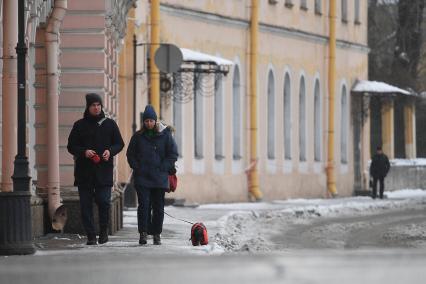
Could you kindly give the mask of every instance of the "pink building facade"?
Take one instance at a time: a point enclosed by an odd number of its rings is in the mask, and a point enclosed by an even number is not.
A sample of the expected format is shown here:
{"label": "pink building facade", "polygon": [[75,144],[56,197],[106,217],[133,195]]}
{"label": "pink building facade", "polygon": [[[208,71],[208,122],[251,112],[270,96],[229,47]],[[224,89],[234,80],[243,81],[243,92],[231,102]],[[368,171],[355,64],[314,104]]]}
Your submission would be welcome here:
{"label": "pink building facade", "polygon": [[[118,68],[118,56],[122,40],[125,34],[127,13],[136,1],[132,0],[96,0],[88,1],[82,0],[60,1],[67,9],[60,25],[58,37],[59,47],[54,55],[47,46],[46,30],[54,7],[60,2],[53,0],[33,0],[26,2],[27,20],[26,37],[28,50],[27,57],[27,74],[28,146],[27,154],[29,158],[35,204],[39,204],[40,209],[46,201],[49,184],[49,172],[54,172],[48,162],[55,151],[59,151],[59,159],[53,167],[59,167],[58,182],[63,203],[68,204],[70,216],[66,231],[78,231],[79,218],[78,212],[74,212],[78,207],[77,191],[73,184],[74,163],[72,156],[66,151],[67,139],[74,122],[82,117],[85,107],[85,94],[89,92],[99,93],[104,99],[104,110],[109,117],[117,120],[119,107]],[[57,96],[57,122],[56,145],[49,145],[49,138],[52,133],[48,133],[48,126],[55,117],[48,109],[48,84],[49,76],[59,76],[59,86],[54,90]],[[1,39],[3,42],[3,35],[14,26],[13,17],[8,17],[3,11],[14,11],[17,0],[0,1],[2,9]],[[2,165],[2,191],[6,191],[9,173],[13,172],[13,157],[17,154],[12,151],[2,152],[2,160],[12,161]],[[13,121],[17,111],[12,111],[10,116],[2,115],[2,137],[16,136],[16,125]],[[121,225],[120,194],[116,193],[114,198],[118,201],[113,202],[111,232],[117,230]],[[51,57],[56,57],[58,70],[55,74],[50,74],[47,67]],[[10,90],[16,89],[16,79],[11,75],[7,84],[12,86]],[[2,87],[2,101],[13,94],[4,92]],[[16,66],[16,54],[10,59]],[[40,228],[46,225],[34,224]],[[7,74],[14,73],[6,70]]]}

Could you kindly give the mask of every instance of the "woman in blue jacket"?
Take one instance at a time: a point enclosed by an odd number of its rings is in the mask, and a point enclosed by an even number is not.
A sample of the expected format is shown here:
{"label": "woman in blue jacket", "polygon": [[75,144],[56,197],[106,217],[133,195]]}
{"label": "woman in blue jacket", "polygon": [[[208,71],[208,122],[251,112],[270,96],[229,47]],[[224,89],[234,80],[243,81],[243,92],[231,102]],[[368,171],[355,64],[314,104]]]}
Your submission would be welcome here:
{"label": "woman in blue jacket", "polygon": [[157,121],[157,116],[155,110],[151,105],[147,105],[143,114],[143,124],[142,129],[135,133],[131,139],[126,153],[128,162],[130,166],[133,170],[135,186],[138,198],[138,229],[140,236],[139,244],[143,245],[147,243],[148,230],[153,236],[153,242],[156,246],[161,244],[161,239],[160,235],[162,231],[164,216],[164,203],[165,193],[169,187],[168,174],[174,170],[176,161],[178,157],[177,146],[172,136],[171,128],[165,126],[161,123]]}

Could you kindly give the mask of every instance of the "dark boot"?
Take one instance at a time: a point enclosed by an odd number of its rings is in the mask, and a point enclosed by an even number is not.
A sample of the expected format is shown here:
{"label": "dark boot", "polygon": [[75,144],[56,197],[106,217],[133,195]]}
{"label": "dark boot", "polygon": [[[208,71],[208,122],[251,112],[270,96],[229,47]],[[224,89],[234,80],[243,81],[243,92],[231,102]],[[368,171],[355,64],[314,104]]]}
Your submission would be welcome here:
{"label": "dark boot", "polygon": [[87,237],[87,243],[85,244],[90,245],[97,245],[96,235],[94,234],[88,234]]}
{"label": "dark boot", "polygon": [[147,234],[146,232],[142,232],[140,235],[139,243],[140,245],[144,245],[147,244]]}
{"label": "dark boot", "polygon": [[153,237],[153,244],[156,245],[161,245],[161,239],[160,234],[155,234]]}
{"label": "dark boot", "polygon": [[108,228],[101,228],[100,230],[98,242],[100,243],[98,244],[103,244],[108,242]]}

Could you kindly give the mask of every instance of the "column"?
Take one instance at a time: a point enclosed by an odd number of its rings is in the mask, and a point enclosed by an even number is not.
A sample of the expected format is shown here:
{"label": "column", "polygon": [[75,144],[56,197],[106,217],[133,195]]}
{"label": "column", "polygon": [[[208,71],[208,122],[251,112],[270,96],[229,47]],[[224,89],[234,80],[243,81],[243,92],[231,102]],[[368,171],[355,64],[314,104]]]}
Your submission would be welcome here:
{"label": "column", "polygon": [[382,102],[381,112],[382,124],[382,145],[383,151],[390,159],[394,159],[394,101],[390,98],[385,98]]}
{"label": "column", "polygon": [[12,181],[11,177],[13,173],[13,163],[17,150],[17,118],[16,114],[17,104],[17,58],[15,49],[18,41],[18,2],[15,0],[5,0],[3,3],[3,79],[2,86],[2,145],[2,173],[1,190],[5,192],[12,192]]}
{"label": "column", "polygon": [[416,138],[415,111],[415,107],[414,100],[409,100],[405,101],[404,110],[404,124],[405,146],[406,158],[408,159],[412,159],[416,158]]}

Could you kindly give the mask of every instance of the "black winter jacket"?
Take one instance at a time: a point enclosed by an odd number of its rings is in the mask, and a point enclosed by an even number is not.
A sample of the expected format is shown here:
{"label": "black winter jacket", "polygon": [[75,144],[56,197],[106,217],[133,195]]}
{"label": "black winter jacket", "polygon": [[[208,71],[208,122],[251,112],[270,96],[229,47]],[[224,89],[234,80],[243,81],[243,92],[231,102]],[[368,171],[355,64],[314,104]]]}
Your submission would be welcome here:
{"label": "black winter jacket", "polygon": [[[75,164],[74,173],[75,179],[74,186],[86,186],[94,183],[100,186],[113,186],[113,157],[119,153],[124,148],[124,143],[118,127],[115,121],[105,117],[103,110],[100,116],[96,117],[91,117],[87,110],[86,111],[83,118],[74,123],[73,127],[69,136],[67,148],[69,152],[74,156]],[[94,150],[101,157],[104,151],[108,149],[110,152],[110,159],[106,162],[101,158],[101,162],[96,164],[91,160],[85,157],[85,151],[89,149]]]}
{"label": "black winter jacket", "polygon": [[381,153],[383,154],[376,154],[373,156],[370,168],[370,175],[376,178],[385,178],[390,169],[390,164],[388,158],[385,154]]}
{"label": "black winter jacket", "polygon": [[160,122],[155,129],[155,134],[151,137],[142,129],[134,134],[131,139],[127,151],[127,159],[130,166],[133,170],[135,184],[145,187],[150,188],[166,189],[169,187],[168,178],[169,173],[174,169],[178,155],[177,146],[172,136],[171,129],[170,127],[164,127]]}

